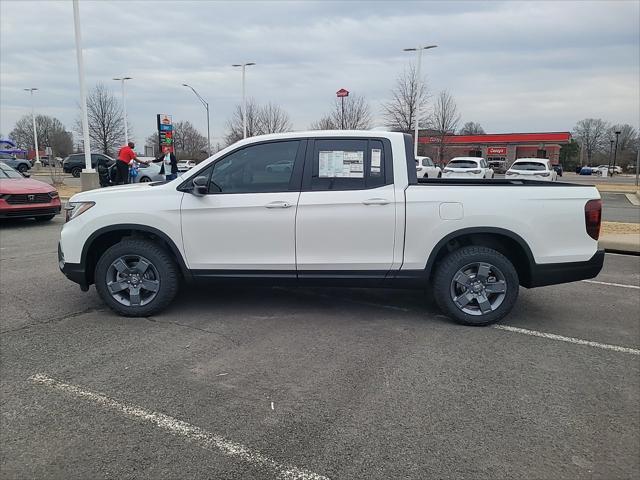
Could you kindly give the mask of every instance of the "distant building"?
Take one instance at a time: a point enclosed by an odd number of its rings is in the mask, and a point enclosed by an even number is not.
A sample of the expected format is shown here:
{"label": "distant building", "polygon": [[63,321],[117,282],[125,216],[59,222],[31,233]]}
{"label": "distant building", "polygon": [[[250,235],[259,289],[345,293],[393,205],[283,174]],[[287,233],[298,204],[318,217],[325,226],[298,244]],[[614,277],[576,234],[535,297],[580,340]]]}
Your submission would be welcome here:
{"label": "distant building", "polygon": [[569,132],[512,133],[496,134],[461,135],[447,135],[445,138],[442,159],[440,155],[440,138],[427,131],[421,131],[419,137],[420,151],[423,155],[430,156],[434,161],[446,163],[454,157],[463,156],[484,157],[489,163],[502,164],[508,168],[517,158],[529,157],[550,159],[553,165],[559,163],[560,146],[570,144],[571,136]]}

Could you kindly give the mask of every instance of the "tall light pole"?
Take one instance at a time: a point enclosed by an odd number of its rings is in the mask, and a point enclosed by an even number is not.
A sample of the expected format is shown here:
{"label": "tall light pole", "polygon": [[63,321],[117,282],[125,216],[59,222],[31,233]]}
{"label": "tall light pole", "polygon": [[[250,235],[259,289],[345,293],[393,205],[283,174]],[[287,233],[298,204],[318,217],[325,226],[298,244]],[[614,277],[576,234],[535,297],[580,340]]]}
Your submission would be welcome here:
{"label": "tall light pole", "polygon": [[247,134],[247,122],[246,101],[245,78],[245,71],[247,66],[256,65],[254,62],[248,62],[250,63],[238,64],[231,65],[234,67],[242,67],[242,105],[243,127],[243,138],[246,138]]}
{"label": "tall light pole", "polygon": [[616,162],[617,156],[618,142],[619,136],[621,133],[621,131],[615,131],[616,138],[615,141],[615,145],[613,161],[613,170],[611,174],[613,176],[615,172]]}
{"label": "tall light pole", "polygon": [[207,121],[207,134],[208,146],[207,150],[210,157],[211,156],[211,152],[210,129],[210,119],[209,106],[208,102],[203,99],[193,87],[185,83],[181,85],[190,88],[206,109]]}
{"label": "tall light pole", "polygon": [[415,51],[417,56],[416,80],[418,85],[418,91],[416,92],[414,109],[415,121],[414,154],[416,158],[418,154],[419,117],[419,109],[421,96],[424,85],[421,76],[421,65],[422,51],[429,49],[436,48],[438,45],[421,45],[414,48],[406,48],[402,51]]}
{"label": "tall light pole", "polygon": [[120,81],[121,83],[122,94],[123,110],[123,114],[125,134],[125,145],[128,144],[128,134],[127,111],[126,105],[125,86],[125,81],[133,78],[124,76],[120,78],[113,78],[113,80]]}
{"label": "tall light pole", "polygon": [[[78,0],[73,0],[74,25],[77,61],[80,90],[80,97],[81,115],[83,132],[83,136],[85,163],[85,168],[84,172],[89,173],[94,173],[91,162],[91,153],[86,96],[86,89],[84,73],[82,46]],[[87,189],[91,188],[87,185]],[[83,190],[85,189],[83,185]]]}
{"label": "tall light pole", "polygon": [[[36,160],[36,164],[39,168],[41,165],[39,154],[39,149],[37,133],[34,104],[33,96],[33,92],[38,90],[38,88],[30,87],[32,88],[26,88],[23,90],[30,92],[31,101],[32,117],[34,136],[34,141]],[[50,163],[53,160],[49,159]]]}

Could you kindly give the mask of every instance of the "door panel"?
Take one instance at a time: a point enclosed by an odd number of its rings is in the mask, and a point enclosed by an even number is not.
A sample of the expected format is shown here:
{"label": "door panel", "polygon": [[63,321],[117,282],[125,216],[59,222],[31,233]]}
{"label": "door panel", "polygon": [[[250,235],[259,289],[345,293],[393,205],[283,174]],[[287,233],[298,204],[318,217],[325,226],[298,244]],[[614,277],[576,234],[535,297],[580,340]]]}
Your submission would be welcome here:
{"label": "door panel", "polygon": [[295,271],[295,217],[300,191],[302,169],[306,145],[303,139],[254,144],[240,148],[219,159],[196,175],[209,177],[208,194],[200,196],[189,193],[185,194],[181,205],[183,242],[189,268],[201,270],[284,270]]}
{"label": "door panel", "polygon": [[382,140],[355,138],[323,138],[310,142],[304,169],[303,190],[299,198],[296,220],[296,257],[298,273],[302,279],[305,271],[324,270],[353,270],[388,271],[393,263],[395,237],[396,209],[395,190],[393,184],[393,169],[390,144]]}

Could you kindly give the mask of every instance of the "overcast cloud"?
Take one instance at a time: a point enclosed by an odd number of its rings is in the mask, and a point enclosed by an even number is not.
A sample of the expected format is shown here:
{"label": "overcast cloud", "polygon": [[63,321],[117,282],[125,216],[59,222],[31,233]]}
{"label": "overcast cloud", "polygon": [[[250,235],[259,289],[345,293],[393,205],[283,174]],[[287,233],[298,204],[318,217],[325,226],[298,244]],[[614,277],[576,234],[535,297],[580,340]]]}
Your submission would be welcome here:
{"label": "overcast cloud", "polygon": [[[380,105],[387,100],[396,76],[414,57],[401,49],[425,42],[440,45],[424,54],[423,64],[431,92],[448,89],[455,98],[464,121],[479,121],[488,132],[541,131],[567,131],[583,117],[600,117],[613,122],[640,125],[640,1],[545,2],[326,2],[106,1],[80,1],[80,8],[88,87],[102,80],[119,96],[119,83],[110,79],[124,74],[135,78],[127,84],[127,104],[134,137],[141,143],[155,129],[155,113],[170,113],[176,120],[190,120],[206,135],[206,120],[203,107],[182,83],[191,83],[212,106],[213,144],[224,135],[226,120],[241,97],[240,73],[231,63],[256,62],[247,72],[247,93],[259,102],[274,101],[290,113],[295,130],[305,129],[328,109],[339,87],[367,97],[378,125],[383,125]],[[29,98],[23,88],[37,86],[36,111],[57,117],[71,130],[78,115],[78,87],[71,1],[0,1],[0,132],[7,135],[18,118],[29,112]]]}

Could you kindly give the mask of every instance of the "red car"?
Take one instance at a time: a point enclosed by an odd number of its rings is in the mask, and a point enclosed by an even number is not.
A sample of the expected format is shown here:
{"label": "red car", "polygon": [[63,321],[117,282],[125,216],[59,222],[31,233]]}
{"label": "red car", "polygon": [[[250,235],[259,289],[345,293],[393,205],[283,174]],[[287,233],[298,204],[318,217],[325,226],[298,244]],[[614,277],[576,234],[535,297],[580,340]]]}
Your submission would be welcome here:
{"label": "red car", "polygon": [[34,218],[39,221],[47,221],[53,219],[61,210],[61,203],[58,193],[55,188],[48,184],[43,182],[27,178],[4,163],[0,162],[0,218]]}

